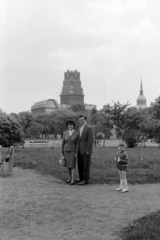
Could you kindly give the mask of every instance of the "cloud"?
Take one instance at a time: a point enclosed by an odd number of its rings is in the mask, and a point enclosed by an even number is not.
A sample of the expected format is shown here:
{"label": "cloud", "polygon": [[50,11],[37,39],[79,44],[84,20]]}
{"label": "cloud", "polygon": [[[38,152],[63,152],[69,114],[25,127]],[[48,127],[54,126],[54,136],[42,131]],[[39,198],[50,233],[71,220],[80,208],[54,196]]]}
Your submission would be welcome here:
{"label": "cloud", "polygon": [[[86,98],[85,102],[96,103],[101,107],[103,103],[103,94],[104,81],[106,81],[106,91],[107,89],[106,101],[110,102],[113,99],[125,102],[131,99],[134,103],[139,91],[140,76],[142,76],[146,84],[146,94],[154,98],[154,94],[149,93],[151,79],[159,79],[160,73],[159,63],[160,59],[160,17],[159,13],[160,9],[160,5],[159,0],[132,0],[128,1],[124,0],[83,0],[79,1],[71,0],[30,0],[26,1],[16,0],[12,1],[8,0],[2,0],[2,37],[1,41],[2,53],[2,77],[3,81],[2,88],[6,96],[13,91],[17,95],[15,107],[20,110],[23,106],[22,101],[17,102],[18,97],[25,96],[29,93],[31,102],[42,100],[47,96],[56,98],[58,102],[64,76],[64,72],[69,68],[78,70],[81,74],[82,85]],[[8,100],[7,102],[6,109],[10,108]],[[124,85],[127,90],[124,95]],[[95,94],[97,91],[97,96],[95,101]],[[29,108],[30,104],[25,107]],[[91,94],[91,86],[93,90]]]}

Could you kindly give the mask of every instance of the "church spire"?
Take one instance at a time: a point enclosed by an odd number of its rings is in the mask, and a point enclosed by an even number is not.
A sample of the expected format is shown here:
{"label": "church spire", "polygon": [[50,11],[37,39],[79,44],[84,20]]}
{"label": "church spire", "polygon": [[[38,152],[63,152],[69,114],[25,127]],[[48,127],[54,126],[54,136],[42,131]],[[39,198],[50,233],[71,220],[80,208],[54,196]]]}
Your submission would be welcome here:
{"label": "church spire", "polygon": [[143,94],[142,82],[142,78],[141,76],[141,80],[140,91],[140,95],[144,95]]}
{"label": "church spire", "polygon": [[137,109],[142,109],[147,107],[146,103],[146,99],[144,95],[143,94],[142,80],[142,76],[141,79],[140,90],[140,94],[137,99],[137,107],[136,105]]}

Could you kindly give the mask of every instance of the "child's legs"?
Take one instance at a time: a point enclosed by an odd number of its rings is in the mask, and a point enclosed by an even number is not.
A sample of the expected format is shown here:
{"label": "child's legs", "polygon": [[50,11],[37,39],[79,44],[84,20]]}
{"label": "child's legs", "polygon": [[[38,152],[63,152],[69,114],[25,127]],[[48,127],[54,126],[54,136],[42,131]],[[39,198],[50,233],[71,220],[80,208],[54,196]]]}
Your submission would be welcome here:
{"label": "child's legs", "polygon": [[122,172],[123,171],[119,170],[119,176],[121,180],[122,178]]}
{"label": "child's legs", "polygon": [[126,171],[123,171],[122,169],[121,173],[121,177],[122,175],[121,179],[126,180]]}

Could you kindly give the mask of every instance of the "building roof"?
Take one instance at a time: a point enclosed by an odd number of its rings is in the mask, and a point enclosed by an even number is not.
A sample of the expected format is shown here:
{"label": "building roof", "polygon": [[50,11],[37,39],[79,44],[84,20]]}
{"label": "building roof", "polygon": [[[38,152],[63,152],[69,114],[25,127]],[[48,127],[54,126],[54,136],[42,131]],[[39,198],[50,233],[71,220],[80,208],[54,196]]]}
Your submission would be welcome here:
{"label": "building roof", "polygon": [[34,103],[34,104],[31,108],[31,110],[35,109],[46,108],[55,108],[53,109],[57,108],[56,109],[59,107],[57,101],[53,99],[46,99],[48,100],[44,100],[39,102]]}

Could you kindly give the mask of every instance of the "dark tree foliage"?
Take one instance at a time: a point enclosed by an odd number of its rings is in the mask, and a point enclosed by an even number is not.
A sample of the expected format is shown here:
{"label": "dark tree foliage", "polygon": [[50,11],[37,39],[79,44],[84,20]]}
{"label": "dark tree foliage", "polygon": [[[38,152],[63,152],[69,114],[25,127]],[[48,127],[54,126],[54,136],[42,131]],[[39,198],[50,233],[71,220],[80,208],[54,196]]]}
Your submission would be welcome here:
{"label": "dark tree foliage", "polygon": [[125,141],[127,145],[127,147],[132,148],[136,147],[137,146],[139,141],[140,141],[140,132],[136,130],[132,129],[133,130],[128,131],[125,137]]}
{"label": "dark tree foliage", "polygon": [[29,137],[30,131],[30,129],[29,131],[31,125],[33,121],[33,117],[31,113],[26,111],[27,112],[22,112],[18,113],[18,120],[21,126],[24,133],[25,137]]}
{"label": "dark tree foliage", "polygon": [[104,117],[106,120],[106,125],[116,130],[117,134],[125,141],[125,138],[127,134],[128,133],[133,129],[139,129],[141,124],[143,120],[141,113],[135,108],[134,107],[130,107],[130,105],[129,103],[125,104],[121,104],[118,100],[118,102],[113,102],[113,105],[106,105],[104,110],[102,110],[102,113]]}
{"label": "dark tree foliage", "polygon": [[86,110],[85,111],[85,106],[82,104],[73,104],[75,105],[71,105],[69,109],[70,110],[74,112],[85,112]]}
{"label": "dark tree foliage", "polygon": [[17,144],[23,144],[24,142],[23,137],[23,133],[20,125],[18,121],[18,120],[13,117],[6,114],[0,114],[0,145],[4,147],[8,147],[13,146]]}
{"label": "dark tree foliage", "polygon": [[151,110],[153,114],[154,118],[155,118],[160,120],[160,96],[154,100],[156,101],[152,103],[151,104]]}

